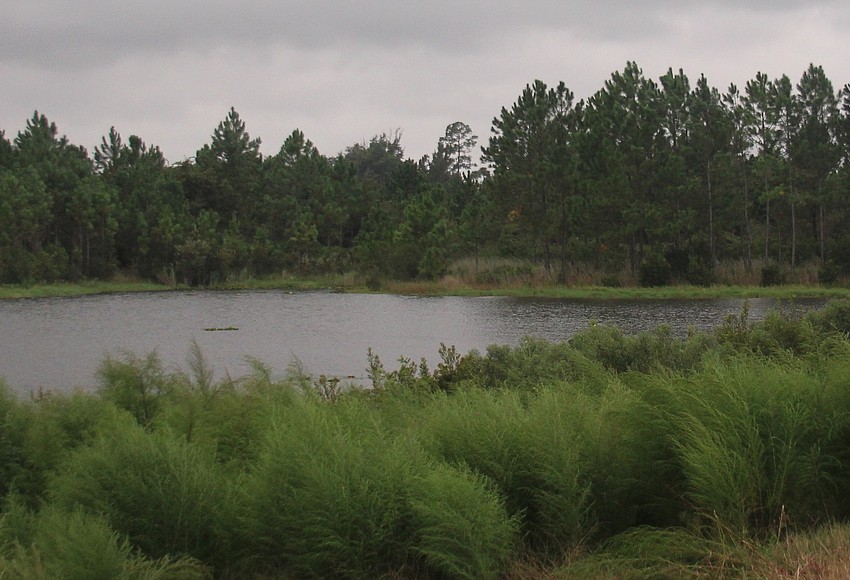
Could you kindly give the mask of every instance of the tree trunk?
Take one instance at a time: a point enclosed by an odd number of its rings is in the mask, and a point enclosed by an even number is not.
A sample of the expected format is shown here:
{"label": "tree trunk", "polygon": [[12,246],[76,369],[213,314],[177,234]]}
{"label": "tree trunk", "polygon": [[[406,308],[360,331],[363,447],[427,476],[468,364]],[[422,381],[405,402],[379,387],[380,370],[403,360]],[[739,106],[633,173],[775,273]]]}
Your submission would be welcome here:
{"label": "tree trunk", "polygon": [[717,263],[716,257],[715,245],[714,226],[714,218],[713,197],[711,175],[711,161],[708,161],[707,166],[707,183],[709,211],[709,245],[711,261],[711,268]]}
{"label": "tree trunk", "polygon": [[792,272],[796,267],[797,232],[796,221],[796,205],[793,200],[790,201],[791,217],[791,266]]}
{"label": "tree trunk", "polygon": [[751,225],[749,218],[749,214],[748,210],[749,206],[748,178],[745,170],[743,178],[744,188],[744,216],[746,236],[747,241],[746,245],[745,262],[746,272],[751,273],[752,271],[752,251],[753,239]]}
{"label": "tree trunk", "polygon": [[765,221],[764,250],[764,259],[766,265],[770,260],[769,245],[770,247],[770,214],[769,179],[769,175],[767,166],[764,167],[763,177],[764,183],[763,183],[765,199]]}

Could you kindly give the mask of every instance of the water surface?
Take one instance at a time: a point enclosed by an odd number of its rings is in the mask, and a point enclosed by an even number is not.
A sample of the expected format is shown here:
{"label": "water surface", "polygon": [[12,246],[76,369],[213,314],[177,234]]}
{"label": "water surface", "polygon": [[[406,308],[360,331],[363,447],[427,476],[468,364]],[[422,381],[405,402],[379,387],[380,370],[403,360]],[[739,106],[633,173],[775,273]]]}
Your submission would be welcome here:
{"label": "water surface", "polygon": [[[615,324],[631,334],[667,323],[680,336],[690,327],[706,331],[718,326],[729,314],[741,314],[743,299],[681,300],[527,299],[503,297],[421,297],[320,292],[252,291],[224,292],[191,292],[119,294],[68,298],[0,300],[0,376],[19,393],[39,388],[59,390],[94,386],[97,367],[106,355],[119,356],[126,351],[142,356],[154,350],[170,368],[188,368],[186,362],[194,339],[219,376],[239,377],[250,371],[245,356],[257,358],[280,374],[297,359],[310,374],[364,378],[370,346],[389,369],[401,355],[418,361],[423,356],[435,365],[440,342],[455,346],[462,354],[474,349],[484,352],[489,344],[516,344],[526,335],[557,341],[566,340],[593,321]],[[789,306],[770,299],[749,299],[750,319],[759,320],[774,307],[803,311],[823,305],[825,300],[801,300]],[[204,329],[230,327],[238,330],[210,332]]]}

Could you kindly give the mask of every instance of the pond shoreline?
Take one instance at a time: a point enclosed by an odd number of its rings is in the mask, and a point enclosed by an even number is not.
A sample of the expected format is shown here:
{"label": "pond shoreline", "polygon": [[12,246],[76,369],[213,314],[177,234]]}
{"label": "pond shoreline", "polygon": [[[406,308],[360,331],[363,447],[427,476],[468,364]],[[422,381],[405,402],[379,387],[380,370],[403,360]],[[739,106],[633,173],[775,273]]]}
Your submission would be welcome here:
{"label": "pond shoreline", "polygon": [[287,278],[240,281],[204,287],[192,287],[184,285],[166,285],[150,282],[108,282],[100,281],[30,286],[0,285],[0,300],[66,297],[145,292],[262,290],[312,291],[321,290],[357,294],[386,294],[424,296],[500,296],[520,298],[587,299],[706,299],[731,298],[772,298],[786,300],[801,298],[850,298],[850,288],[795,285],[771,286],[721,286],[699,287],[695,286],[633,287],[613,287],[591,286],[586,287],[550,286],[482,286],[450,285],[439,282],[386,282],[379,288],[369,288],[365,285],[352,283],[341,278]]}

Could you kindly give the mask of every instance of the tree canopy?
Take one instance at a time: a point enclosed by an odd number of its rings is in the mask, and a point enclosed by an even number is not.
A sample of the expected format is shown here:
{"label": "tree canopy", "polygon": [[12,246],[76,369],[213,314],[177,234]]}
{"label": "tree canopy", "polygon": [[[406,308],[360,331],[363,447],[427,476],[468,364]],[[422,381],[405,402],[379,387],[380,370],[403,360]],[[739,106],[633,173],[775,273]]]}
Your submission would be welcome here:
{"label": "tree canopy", "polygon": [[655,81],[630,61],[590,97],[578,101],[565,84],[529,83],[493,120],[490,136],[478,155],[478,138],[462,120],[448,124],[431,154],[416,162],[405,157],[400,131],[379,134],[334,156],[324,156],[300,129],[294,129],[276,154],[265,157],[237,111],[231,107],[192,159],[173,164],[136,134],[124,139],[113,126],[91,153],[71,143],[45,115],[36,111],[13,139],[0,129],[0,283],[107,278],[120,270],[148,278],[198,284],[291,271],[309,274],[352,271],[397,278],[435,278],[445,274],[454,259],[483,255],[519,258],[539,262],[554,281],[569,282],[567,274],[578,263],[613,276],[625,272],[646,284],[672,282],[711,283],[719,263],[733,262],[768,271],[791,271],[804,263],[817,263],[822,283],[850,274],[850,84],[836,89],[821,66],[810,65],[795,84],[786,74],[773,80],[760,71],[743,86],[718,90],[701,74],[694,82],[681,70],[669,70]]}

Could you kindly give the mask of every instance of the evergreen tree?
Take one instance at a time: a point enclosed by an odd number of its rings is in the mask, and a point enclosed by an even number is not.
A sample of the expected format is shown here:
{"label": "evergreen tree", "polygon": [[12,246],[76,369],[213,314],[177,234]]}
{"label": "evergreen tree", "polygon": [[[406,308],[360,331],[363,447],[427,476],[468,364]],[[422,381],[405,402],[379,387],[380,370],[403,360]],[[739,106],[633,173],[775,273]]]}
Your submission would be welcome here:
{"label": "evergreen tree", "polygon": [[522,234],[527,238],[532,254],[541,253],[547,273],[551,272],[552,256],[552,241],[558,239],[559,215],[559,197],[566,189],[559,166],[564,160],[568,116],[573,104],[573,95],[563,83],[552,89],[538,79],[533,85],[528,85],[510,110],[503,108],[500,117],[494,118],[489,146],[483,149],[483,158],[493,169],[494,191],[497,196],[497,205],[507,220],[520,224]]}

